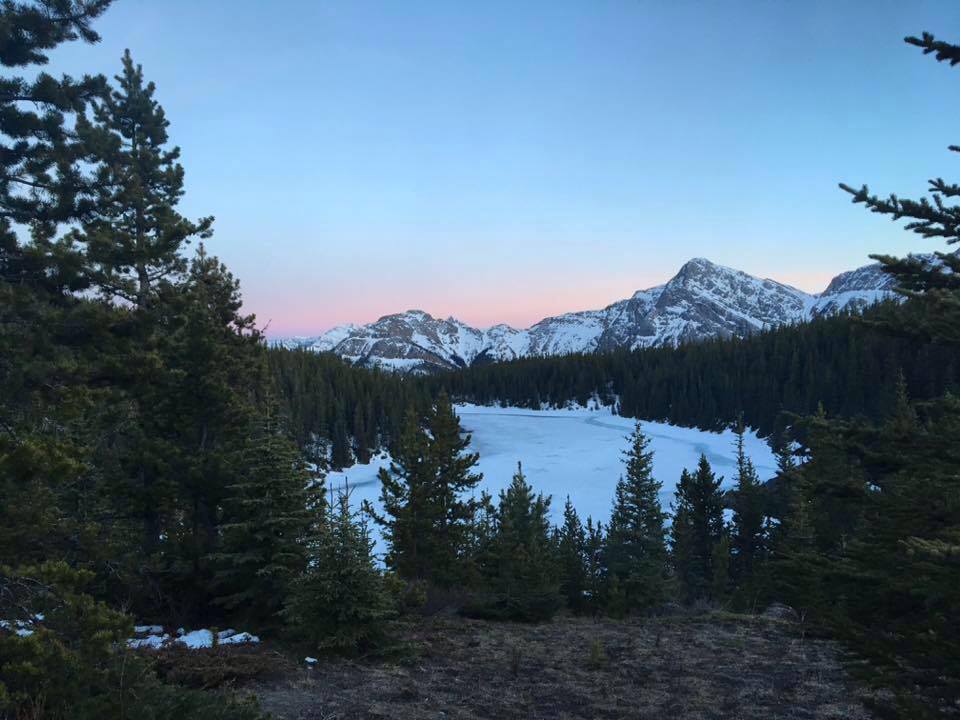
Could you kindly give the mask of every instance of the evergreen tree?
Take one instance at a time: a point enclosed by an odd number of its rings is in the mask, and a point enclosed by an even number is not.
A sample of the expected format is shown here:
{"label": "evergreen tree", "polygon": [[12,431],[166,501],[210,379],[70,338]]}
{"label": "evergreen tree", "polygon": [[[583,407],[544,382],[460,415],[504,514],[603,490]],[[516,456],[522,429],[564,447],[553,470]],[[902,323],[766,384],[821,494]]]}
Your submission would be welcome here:
{"label": "evergreen tree", "polygon": [[[818,618],[870,662],[869,670],[894,690],[894,708],[883,708],[884,714],[911,718],[940,717],[955,711],[960,699],[960,635],[952,618],[960,607],[957,583],[944,581],[956,572],[956,558],[960,553],[960,506],[957,502],[957,470],[960,463],[954,439],[960,424],[960,404],[949,392],[922,403],[910,403],[900,365],[896,377],[876,394],[893,398],[892,409],[882,423],[844,420],[819,414],[800,423],[808,462],[800,467],[799,499],[789,520],[784,551],[778,550],[778,575],[801,570],[815,581],[798,590],[792,600],[806,601]],[[919,346],[930,343],[954,354],[960,344],[960,258],[954,253],[937,253],[934,262],[912,256],[902,259],[876,255],[908,301],[888,308],[869,320],[873,327]],[[871,195],[867,187],[840,186],[873,212],[908,221],[906,228],[926,238],[944,238],[948,244],[960,242],[959,186],[939,178],[929,181],[931,197],[917,200]],[[960,47],[925,33],[920,38],[908,37],[906,41],[952,66],[960,62]]]}
{"label": "evergreen tree", "polygon": [[606,566],[611,577],[616,578],[623,593],[627,610],[644,610],[655,606],[664,599],[667,555],[664,523],[666,516],[660,506],[659,495],[662,484],[653,479],[653,452],[649,450],[649,441],[638,422],[631,437],[629,449],[623,453],[627,474],[618,481],[615,498],[606,540]]}
{"label": "evergreen tree", "polygon": [[346,427],[346,422],[342,419],[338,419],[334,425],[331,449],[331,454],[330,463],[335,468],[340,469],[351,466],[354,460]]}
{"label": "evergreen tree", "polygon": [[459,420],[446,396],[441,394],[429,412],[422,427],[412,407],[408,412],[402,433],[394,448],[392,466],[380,471],[382,515],[371,511],[375,521],[383,527],[388,547],[387,564],[407,580],[431,582],[445,588],[463,581],[469,574],[465,561],[472,534],[471,525],[479,507],[477,499],[465,497],[480,482],[482,475],[472,472],[479,459],[477,454],[467,452],[471,436],[462,434]]}
{"label": "evergreen tree", "polygon": [[94,123],[79,117],[78,132],[92,150],[98,166],[96,176],[97,193],[95,211],[74,238],[86,246],[94,284],[105,297],[122,299],[143,310],[155,299],[158,283],[175,278],[187,268],[180,249],[193,237],[210,237],[213,218],[204,218],[194,224],[175,211],[183,193],[184,169],[179,163],[180,151],[178,147],[167,148],[169,123],[162,108],[154,98],[155,85],[151,82],[145,84],[141,66],[135,65],[128,49],[122,58],[123,72],[115,78],[119,86],[94,104]]}
{"label": "evergreen tree", "polygon": [[733,518],[732,536],[730,540],[730,548],[732,552],[731,572],[732,580],[739,585],[746,585],[766,557],[767,539],[766,504],[762,486],[753,462],[746,454],[744,444],[746,430],[741,419],[735,428],[736,438],[737,466],[736,484],[732,492]]}
{"label": "evergreen tree", "polygon": [[429,439],[428,448],[432,476],[428,502],[437,509],[429,513],[436,518],[432,530],[434,551],[431,560],[431,581],[445,587],[465,581],[464,559],[472,523],[478,506],[476,500],[469,496],[482,479],[482,474],[473,471],[479,461],[479,454],[468,452],[471,436],[463,433],[458,417],[445,393],[441,393],[428,416],[426,427]]}
{"label": "evergreen tree", "polygon": [[[35,247],[36,253],[26,252],[16,236],[15,225],[43,227],[37,237],[48,240],[58,225],[76,220],[90,209],[91,182],[80,169],[80,161],[86,158],[88,150],[71,131],[69,119],[82,114],[89,102],[103,93],[106,80],[101,76],[84,76],[78,81],[66,76],[59,79],[40,71],[32,81],[20,76],[0,77],[0,163],[3,179],[0,183],[0,276],[9,281],[41,268],[33,264],[44,257],[44,247]],[[34,2],[5,2],[0,10],[0,61],[3,68],[43,67],[50,60],[47,53],[63,43],[80,39],[88,43],[98,42],[100,38],[90,25],[111,5],[111,0],[38,0]]]}
{"label": "evergreen tree", "polygon": [[586,609],[595,615],[600,613],[606,602],[605,594],[608,580],[607,572],[604,562],[606,537],[604,528],[601,522],[594,523],[592,517],[588,517],[585,532],[586,586]]}
{"label": "evergreen tree", "polygon": [[371,441],[368,434],[366,419],[363,410],[363,404],[357,403],[354,410],[353,424],[354,454],[359,463],[368,463],[370,459],[370,453]]}
{"label": "evergreen tree", "polygon": [[466,612],[472,616],[525,621],[538,621],[550,618],[560,606],[558,574],[548,518],[550,498],[535,493],[528,483],[519,464],[509,487],[500,493],[496,517],[496,530],[486,557],[485,576],[494,599],[467,608]]}
{"label": "evergreen tree", "polygon": [[723,504],[720,488],[722,480],[714,475],[705,455],[701,455],[696,472],[692,474],[684,470],[678,483],[673,507],[674,515],[671,532],[672,561],[684,601],[690,603],[699,600],[710,599],[714,581],[714,567],[715,549],[724,537]]}
{"label": "evergreen tree", "polygon": [[[279,410],[270,404],[273,395],[253,317],[243,315],[239,284],[218,259],[207,255],[201,243],[184,281],[162,295],[154,310],[173,329],[156,340],[153,351],[161,360],[160,368],[154,370],[154,381],[136,388],[141,397],[140,414],[131,448],[137,451],[146,444],[164,458],[151,495],[153,502],[143,506],[149,512],[164,507],[157,520],[165,539],[152,561],[155,574],[162,579],[164,595],[176,599],[176,604],[186,612],[201,611],[209,605],[212,569],[207,555],[217,551],[222,507],[243,468],[238,467],[259,413],[270,413],[280,426]],[[123,487],[130,479],[122,475],[114,486],[118,495],[128,491],[137,504],[144,502],[138,488]],[[258,398],[260,394],[268,396],[264,407]]]}
{"label": "evergreen tree", "polygon": [[731,589],[730,565],[731,561],[731,538],[727,528],[723,528],[719,541],[714,546],[711,561],[711,583],[710,596],[715,603],[725,603],[728,597]]}
{"label": "evergreen tree", "polygon": [[403,428],[392,449],[392,458],[389,470],[381,469],[378,475],[381,485],[381,503],[384,512],[381,516],[371,508],[365,508],[383,529],[384,540],[388,548],[385,560],[387,565],[407,580],[423,580],[428,576],[429,546],[432,519],[428,515],[429,472],[428,457],[428,437],[421,427],[415,411],[411,406],[405,416]]}
{"label": "evergreen tree", "polygon": [[560,571],[560,591],[566,600],[567,605],[574,613],[582,613],[587,606],[585,594],[588,590],[587,534],[568,495],[564,508],[563,525],[556,531],[556,539],[559,573]]}
{"label": "evergreen tree", "polygon": [[[104,77],[55,78],[41,69],[49,60],[48,52],[65,42],[79,40],[93,44],[100,39],[90,24],[108,8],[109,0],[85,1],[41,0],[29,3],[5,2],[0,9],[0,124],[0,526],[0,562],[22,563],[42,560],[61,550],[74,529],[66,504],[73,489],[90,485],[84,442],[97,432],[85,424],[97,413],[91,409],[93,392],[81,389],[89,368],[79,360],[102,340],[103,314],[82,306],[73,294],[85,288],[79,253],[69,242],[54,239],[59,229],[89,213],[93,182],[83,169],[87,151],[71,128],[91,100],[104,91]],[[5,74],[14,70],[36,73],[34,78]]]}
{"label": "evergreen tree", "polygon": [[373,545],[365,523],[359,521],[349,504],[349,488],[344,488],[327,512],[326,521],[318,534],[307,571],[296,581],[283,614],[294,637],[303,641],[314,651],[348,654],[364,653],[382,646],[389,638],[389,623],[396,613],[372,553]]}
{"label": "evergreen tree", "polygon": [[322,488],[313,484],[301,456],[282,432],[274,403],[268,403],[266,410],[241,451],[237,464],[239,476],[227,489],[229,496],[225,499],[222,548],[211,558],[217,568],[215,579],[220,592],[215,602],[237,617],[260,627],[268,627],[276,621],[294,581],[306,570],[309,546],[318,530],[322,505]]}

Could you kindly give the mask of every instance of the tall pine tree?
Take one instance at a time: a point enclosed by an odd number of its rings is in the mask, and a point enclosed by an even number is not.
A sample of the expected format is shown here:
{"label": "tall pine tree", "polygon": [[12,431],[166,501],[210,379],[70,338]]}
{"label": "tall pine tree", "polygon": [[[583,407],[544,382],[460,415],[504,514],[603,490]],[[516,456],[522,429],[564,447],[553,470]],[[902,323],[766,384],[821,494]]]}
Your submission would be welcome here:
{"label": "tall pine tree", "polygon": [[135,65],[128,49],[122,58],[123,72],[115,78],[118,86],[94,105],[94,122],[80,117],[77,128],[97,161],[95,211],[74,238],[85,245],[93,282],[105,297],[122,299],[141,309],[148,307],[155,297],[158,285],[183,273],[187,265],[180,250],[192,238],[210,237],[213,217],[191,222],[178,213],[176,207],[183,195],[184,169],[179,163],[179,147],[168,147],[168,121],[162,108],[154,98],[155,84],[145,81],[141,65]]}
{"label": "tall pine tree", "polygon": [[582,613],[587,606],[588,578],[587,539],[586,532],[568,495],[564,506],[563,523],[556,531],[557,558],[560,575],[560,590],[569,609],[576,613]]}
{"label": "tall pine tree", "polygon": [[649,441],[638,421],[629,439],[630,447],[624,453],[626,475],[618,481],[606,541],[605,559],[609,576],[617,578],[619,588],[624,594],[625,610],[642,610],[654,607],[664,600],[667,565],[666,531],[664,525],[666,515],[660,506],[659,495],[662,484],[653,478],[653,453],[649,448]]}
{"label": "tall pine tree", "polygon": [[671,530],[672,561],[683,599],[687,603],[711,599],[713,592],[716,548],[724,538],[723,500],[720,488],[722,480],[715,476],[705,455],[701,455],[696,471],[691,474],[685,469],[677,486],[673,508],[674,514]]}
{"label": "tall pine tree", "polygon": [[730,543],[732,552],[731,565],[731,578],[735,584],[745,586],[759,567],[766,559],[767,539],[766,503],[763,489],[753,462],[745,453],[745,439],[746,429],[741,418],[735,426],[737,462],[736,484],[731,494],[733,510],[732,535]]}
{"label": "tall pine tree", "polygon": [[508,488],[500,492],[496,516],[496,529],[484,558],[484,574],[493,598],[468,608],[467,613],[473,616],[524,621],[538,621],[550,618],[560,606],[559,575],[555,560],[556,554],[550,531],[549,516],[550,498],[536,493],[526,479],[519,464]]}
{"label": "tall pine tree", "polygon": [[395,444],[390,468],[380,470],[382,514],[372,512],[373,517],[383,528],[388,547],[387,564],[407,580],[424,581],[445,587],[463,582],[468,574],[465,562],[472,532],[471,527],[479,505],[477,499],[466,495],[477,486],[482,476],[472,471],[479,459],[478,454],[467,452],[471,437],[462,433],[458,417],[446,396],[441,393],[422,425],[412,407],[408,412],[401,435]]}
{"label": "tall pine tree", "polygon": [[302,457],[283,431],[275,404],[268,402],[265,411],[254,427],[238,458],[238,476],[228,488],[224,506],[223,536],[221,548],[211,558],[217,568],[214,579],[219,592],[215,602],[226,609],[231,617],[249,622],[255,627],[278,626],[278,613],[282,610],[294,583],[307,569],[308,551],[322,520],[323,489],[312,482]]}

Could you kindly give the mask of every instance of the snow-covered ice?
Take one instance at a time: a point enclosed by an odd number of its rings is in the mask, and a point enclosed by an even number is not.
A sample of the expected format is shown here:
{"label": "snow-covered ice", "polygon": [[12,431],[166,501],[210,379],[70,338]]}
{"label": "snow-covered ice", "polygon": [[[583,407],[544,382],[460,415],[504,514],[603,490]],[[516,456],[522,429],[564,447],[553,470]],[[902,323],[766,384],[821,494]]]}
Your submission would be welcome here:
{"label": "snow-covered ice", "polygon": [[[524,474],[536,490],[553,496],[552,511],[554,523],[560,521],[564,500],[568,494],[582,519],[588,516],[605,522],[608,518],[616,483],[623,471],[622,453],[627,447],[634,420],[613,415],[609,408],[596,409],[534,410],[466,405],[456,407],[464,430],[472,434],[471,450],[480,453],[479,469],[484,475],[481,487],[495,496],[509,485],[518,461],[522,461]],[[718,433],[654,422],[642,422],[644,432],[650,437],[654,458],[654,475],[663,485],[660,501],[668,511],[681,470],[695,467],[701,453],[705,454],[717,474],[724,477],[724,487],[731,487],[735,465],[734,433],[730,430]],[[381,454],[367,465],[356,465],[343,471],[328,473],[328,488],[340,489],[347,480],[351,489],[351,503],[357,508],[361,500],[369,500],[377,507],[380,487],[377,475],[380,468],[389,466],[389,458]],[[750,432],[745,442],[747,452],[755,464],[762,479],[772,477],[775,471],[775,460],[769,446]]]}

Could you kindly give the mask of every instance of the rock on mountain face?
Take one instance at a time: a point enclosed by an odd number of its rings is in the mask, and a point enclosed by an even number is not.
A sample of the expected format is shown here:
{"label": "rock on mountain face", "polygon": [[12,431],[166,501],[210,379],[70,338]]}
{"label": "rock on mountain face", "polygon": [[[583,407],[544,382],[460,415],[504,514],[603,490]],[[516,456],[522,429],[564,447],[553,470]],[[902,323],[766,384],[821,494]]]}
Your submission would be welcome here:
{"label": "rock on mountain face", "polygon": [[[834,313],[845,310],[861,311],[866,307],[894,294],[894,278],[881,270],[881,265],[877,263],[842,273],[832,280],[825,291],[818,296],[814,305],[811,309],[811,316],[817,316]],[[933,261],[933,256],[917,256],[928,262]]]}
{"label": "rock on mountain face", "polygon": [[570,313],[546,318],[523,331],[501,324],[482,331],[452,318],[438,319],[418,309],[383,317],[369,325],[341,325],[315,338],[295,338],[281,342],[288,347],[303,347],[320,352],[331,351],[354,363],[406,371],[427,372],[527,357],[670,345],[718,337],[745,336],[760,330],[851,309],[858,311],[879,300],[893,296],[892,279],[874,263],[836,276],[824,292],[814,296],[772,280],[760,279],[697,257],[687,262],[667,284],[638,292],[603,309]]}

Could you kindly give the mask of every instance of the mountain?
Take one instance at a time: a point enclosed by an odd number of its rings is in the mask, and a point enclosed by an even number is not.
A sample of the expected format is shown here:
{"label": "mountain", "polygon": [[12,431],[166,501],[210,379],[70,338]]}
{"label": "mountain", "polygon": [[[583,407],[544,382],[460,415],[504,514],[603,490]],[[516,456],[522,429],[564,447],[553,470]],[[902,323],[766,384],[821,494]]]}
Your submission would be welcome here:
{"label": "mountain", "polygon": [[452,318],[438,319],[419,309],[385,316],[367,325],[341,325],[315,338],[291,338],[280,343],[288,347],[302,347],[319,352],[331,351],[353,363],[405,371],[426,372],[527,357],[680,344],[715,337],[745,336],[763,329],[848,310],[858,311],[893,294],[892,279],[875,263],[836,276],[822,293],[813,295],[769,279],[759,279],[741,271],[721,266],[700,257],[686,262],[668,283],[636,293],[603,309],[575,312],[547,318],[524,330],[500,324],[481,331]]}

